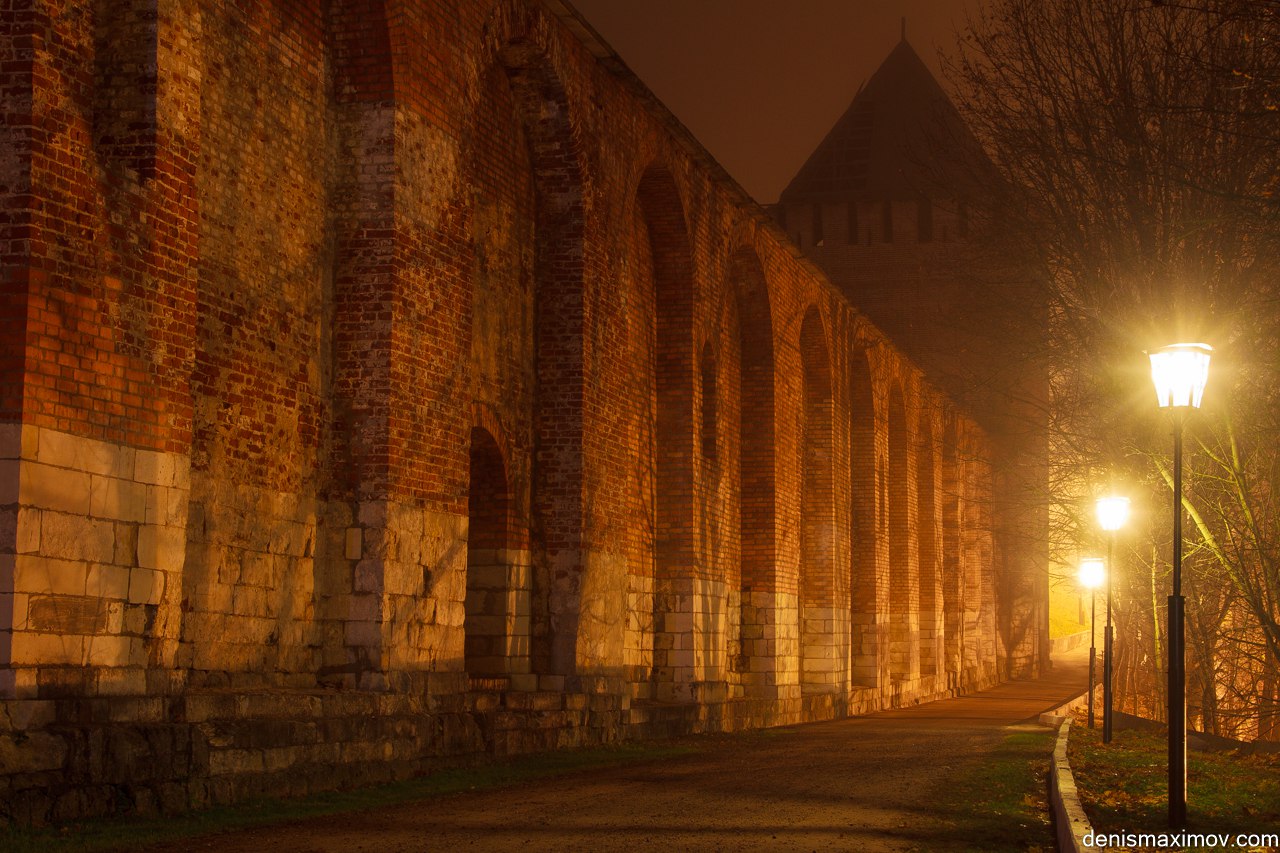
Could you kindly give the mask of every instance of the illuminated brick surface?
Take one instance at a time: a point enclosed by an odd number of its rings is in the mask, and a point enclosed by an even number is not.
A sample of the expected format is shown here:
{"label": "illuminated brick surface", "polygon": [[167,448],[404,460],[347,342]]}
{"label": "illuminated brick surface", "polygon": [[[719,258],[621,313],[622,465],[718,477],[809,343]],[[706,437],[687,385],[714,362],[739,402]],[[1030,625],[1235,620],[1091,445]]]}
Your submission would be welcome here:
{"label": "illuminated brick surface", "polygon": [[0,246],[4,247],[0,407],[0,817],[27,824],[120,810],[152,811],[400,778],[472,752],[504,754],[657,735],[823,719],[983,687],[1009,671],[994,618],[1022,604],[997,599],[989,440],[811,265],[666,113],[558,4],[448,0],[227,3],[216,0],[38,1],[3,8]]}

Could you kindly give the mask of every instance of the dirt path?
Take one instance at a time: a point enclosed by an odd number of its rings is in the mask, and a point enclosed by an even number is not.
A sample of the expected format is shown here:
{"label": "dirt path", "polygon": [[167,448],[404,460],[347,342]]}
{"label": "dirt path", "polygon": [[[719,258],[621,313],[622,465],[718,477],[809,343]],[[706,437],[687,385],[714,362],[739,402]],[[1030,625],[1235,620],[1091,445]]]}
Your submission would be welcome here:
{"label": "dirt path", "polygon": [[949,786],[998,749],[1011,729],[1080,692],[1086,683],[1085,658],[1075,653],[1056,662],[1052,675],[1038,681],[1013,682],[973,696],[840,721],[706,739],[710,745],[694,754],[652,763],[571,773],[522,786],[446,796],[364,812],[229,834],[158,847],[154,851],[204,850],[334,853],[433,851],[838,850],[871,851],[985,849],[981,838],[966,837],[966,817],[943,808]]}

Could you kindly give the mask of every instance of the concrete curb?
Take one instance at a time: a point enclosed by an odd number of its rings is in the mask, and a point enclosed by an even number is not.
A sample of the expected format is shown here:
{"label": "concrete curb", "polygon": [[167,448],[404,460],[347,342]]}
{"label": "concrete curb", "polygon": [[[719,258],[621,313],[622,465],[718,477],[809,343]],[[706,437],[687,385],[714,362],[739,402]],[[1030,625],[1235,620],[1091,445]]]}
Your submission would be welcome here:
{"label": "concrete curb", "polygon": [[1050,804],[1054,817],[1057,846],[1060,853],[1082,853],[1093,848],[1087,848],[1083,842],[1084,836],[1092,832],[1092,828],[1080,802],[1074,777],[1068,761],[1067,750],[1072,710],[1085,705],[1088,695],[1087,691],[1063,705],[1040,715],[1039,721],[1042,725],[1057,727],[1058,731],[1049,774]]}
{"label": "concrete curb", "polygon": [[1080,803],[1076,785],[1067,757],[1068,738],[1071,720],[1066,718],[1059,728],[1050,771],[1050,800],[1055,819],[1057,845],[1060,853],[1081,853],[1088,849],[1083,842],[1084,836],[1093,832],[1092,827]]}

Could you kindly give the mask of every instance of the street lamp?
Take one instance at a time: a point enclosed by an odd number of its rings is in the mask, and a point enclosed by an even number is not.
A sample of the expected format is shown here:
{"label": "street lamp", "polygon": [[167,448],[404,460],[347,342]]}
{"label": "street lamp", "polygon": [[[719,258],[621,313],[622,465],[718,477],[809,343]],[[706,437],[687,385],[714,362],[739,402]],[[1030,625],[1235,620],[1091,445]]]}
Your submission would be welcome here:
{"label": "street lamp", "polygon": [[1185,416],[1189,409],[1199,408],[1206,383],[1212,347],[1202,343],[1184,343],[1171,345],[1149,353],[1153,380],[1160,407],[1172,410],[1174,426],[1173,489],[1173,590],[1168,600],[1168,712],[1169,744],[1168,748],[1169,824],[1172,829],[1185,826],[1187,778],[1186,753],[1185,628],[1184,600],[1181,591],[1182,533],[1182,435]]}
{"label": "street lamp", "polygon": [[1091,730],[1094,726],[1094,705],[1093,698],[1095,679],[1096,646],[1095,642],[1096,608],[1096,589],[1103,581],[1106,572],[1103,561],[1097,558],[1086,558],[1081,561],[1078,576],[1079,583],[1090,591],[1091,606],[1090,623],[1090,646],[1088,696],[1088,725]]}
{"label": "street lamp", "polygon": [[1110,743],[1112,738],[1113,716],[1112,674],[1113,670],[1113,643],[1112,600],[1114,568],[1114,545],[1117,531],[1126,523],[1129,515],[1130,503],[1126,496],[1106,496],[1098,499],[1095,505],[1098,522],[1102,529],[1109,533],[1107,559],[1106,625],[1104,632],[1103,703],[1103,743]]}

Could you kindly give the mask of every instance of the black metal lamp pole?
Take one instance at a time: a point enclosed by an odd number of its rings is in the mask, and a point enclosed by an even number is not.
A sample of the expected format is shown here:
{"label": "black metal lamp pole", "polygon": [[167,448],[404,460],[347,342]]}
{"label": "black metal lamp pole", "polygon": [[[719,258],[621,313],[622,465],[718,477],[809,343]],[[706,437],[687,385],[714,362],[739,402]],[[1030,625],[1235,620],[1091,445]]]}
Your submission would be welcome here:
{"label": "black metal lamp pole", "polygon": [[1103,743],[1110,743],[1113,723],[1113,663],[1114,629],[1112,618],[1113,582],[1115,541],[1117,532],[1127,521],[1129,514],[1129,498],[1118,495],[1099,497],[1096,503],[1097,518],[1100,525],[1109,535],[1107,556],[1105,566],[1107,586],[1106,597],[1106,625],[1104,633],[1103,696]]}
{"label": "black metal lamp pole", "polygon": [[1182,449],[1184,413],[1176,407],[1173,411],[1174,424],[1173,491],[1173,591],[1168,600],[1168,638],[1169,654],[1168,677],[1168,804],[1169,824],[1171,828],[1182,828],[1186,821],[1187,783],[1186,705],[1185,690],[1185,613],[1181,585],[1182,550]]}
{"label": "black metal lamp pole", "polygon": [[1090,592],[1091,602],[1090,629],[1089,679],[1088,694],[1088,726],[1091,730],[1095,727],[1094,720],[1094,699],[1096,648],[1096,589],[1091,587]]}
{"label": "black metal lamp pole", "polygon": [[1088,716],[1088,727],[1094,728],[1094,702],[1096,663],[1096,589],[1102,582],[1102,576],[1105,572],[1105,566],[1102,560],[1097,558],[1089,558],[1081,560],[1079,572],[1079,583],[1090,592],[1090,607],[1089,628],[1090,639],[1089,658],[1089,677],[1087,698]]}
{"label": "black metal lamp pole", "polygon": [[1104,634],[1103,697],[1103,743],[1110,743],[1112,735],[1113,696],[1112,692],[1113,640],[1112,607],[1114,545],[1116,534],[1112,529],[1108,543],[1107,568],[1106,623]]}
{"label": "black metal lamp pole", "polygon": [[1179,343],[1149,353],[1153,378],[1160,407],[1172,409],[1174,432],[1173,483],[1173,577],[1172,594],[1168,599],[1168,791],[1169,826],[1175,829],[1185,827],[1187,804],[1187,775],[1185,645],[1185,606],[1181,585],[1182,555],[1182,445],[1186,411],[1200,407],[1207,378],[1213,347],[1202,343]]}

